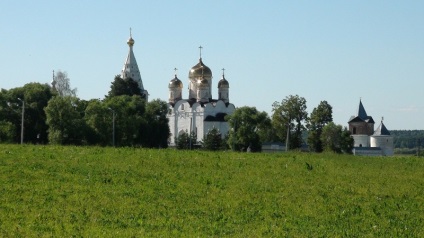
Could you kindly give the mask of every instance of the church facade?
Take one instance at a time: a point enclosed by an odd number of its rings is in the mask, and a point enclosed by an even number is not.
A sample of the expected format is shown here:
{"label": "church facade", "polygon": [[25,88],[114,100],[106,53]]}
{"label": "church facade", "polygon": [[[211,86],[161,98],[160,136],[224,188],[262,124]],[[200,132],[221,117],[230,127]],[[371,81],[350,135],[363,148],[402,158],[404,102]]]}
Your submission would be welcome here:
{"label": "church facade", "polygon": [[174,78],[168,84],[169,93],[168,100],[168,114],[170,133],[170,146],[175,146],[177,137],[185,133],[189,134],[193,133],[197,136],[197,141],[201,141],[211,129],[215,128],[219,130],[222,137],[225,137],[229,131],[229,124],[225,120],[225,116],[232,114],[235,110],[235,106],[229,101],[229,83],[225,78],[223,68],[222,76],[217,85],[218,91],[216,100],[212,96],[213,79],[211,69],[204,64],[200,54],[199,62],[190,69],[188,79],[188,97],[184,99],[182,94],[183,84],[176,74]]}
{"label": "church facade", "polygon": [[359,155],[365,155],[388,156],[393,155],[394,151],[393,138],[390,134],[389,130],[387,129],[382,120],[380,124],[376,130],[374,130],[374,125],[375,123],[372,117],[367,114],[361,100],[360,99],[358,110],[356,115],[351,117],[348,122],[349,126],[349,130],[354,141],[354,146],[353,153]]}

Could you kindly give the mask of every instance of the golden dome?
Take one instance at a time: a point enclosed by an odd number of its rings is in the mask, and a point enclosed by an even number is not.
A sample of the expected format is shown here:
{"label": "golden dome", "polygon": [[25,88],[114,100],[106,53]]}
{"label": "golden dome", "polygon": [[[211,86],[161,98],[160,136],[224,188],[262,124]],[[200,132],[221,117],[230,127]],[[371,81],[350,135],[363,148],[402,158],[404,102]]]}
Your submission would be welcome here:
{"label": "golden dome", "polygon": [[127,42],[127,43],[129,46],[133,46],[135,41],[134,41],[132,37],[130,37]]}
{"label": "golden dome", "polygon": [[208,80],[203,77],[201,78],[203,79],[199,79],[197,83],[199,87],[208,87],[209,85],[209,84]]}
{"label": "golden dome", "polygon": [[170,81],[168,87],[171,88],[180,88],[182,89],[183,87],[183,85],[182,81],[178,79],[176,75],[175,74],[175,78]]}
{"label": "golden dome", "polygon": [[212,73],[210,68],[203,64],[202,59],[201,57],[199,60],[199,63],[192,67],[190,71],[189,72],[189,78],[196,78],[204,76],[204,77],[208,78],[212,78]]}

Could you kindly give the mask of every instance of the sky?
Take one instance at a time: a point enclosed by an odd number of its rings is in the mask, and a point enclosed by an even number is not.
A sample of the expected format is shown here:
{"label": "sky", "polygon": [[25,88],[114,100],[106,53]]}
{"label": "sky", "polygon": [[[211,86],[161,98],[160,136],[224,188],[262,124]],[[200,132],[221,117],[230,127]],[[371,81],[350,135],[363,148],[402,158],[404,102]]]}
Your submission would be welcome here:
{"label": "sky", "polygon": [[174,67],[184,85],[183,98],[188,96],[188,73],[191,67],[198,63],[200,44],[202,48],[202,60],[213,72],[212,97],[217,98],[217,84],[225,67],[225,77],[230,83],[230,100],[236,107],[251,106],[272,115],[272,104],[276,101],[280,102],[290,95],[298,95],[306,99],[309,114],[322,101],[327,101],[333,108],[334,123],[346,126],[350,116],[356,115],[360,99],[368,114],[374,118],[377,127],[384,116],[384,123],[389,130],[405,130],[424,129],[424,1],[371,1],[367,0],[347,1],[287,1],[283,0],[209,1],[131,1],[94,0],[54,1],[43,0],[37,1],[3,0],[0,5],[0,88],[9,89],[22,86],[30,82],[51,83],[53,70],[67,71],[72,88],[77,88],[77,96],[82,99],[104,98],[115,76],[120,73],[129,50],[126,43],[132,30],[132,36],[135,41],[133,50],[141,73],[144,87],[150,94],[149,99],[168,100],[168,83],[174,76]]}

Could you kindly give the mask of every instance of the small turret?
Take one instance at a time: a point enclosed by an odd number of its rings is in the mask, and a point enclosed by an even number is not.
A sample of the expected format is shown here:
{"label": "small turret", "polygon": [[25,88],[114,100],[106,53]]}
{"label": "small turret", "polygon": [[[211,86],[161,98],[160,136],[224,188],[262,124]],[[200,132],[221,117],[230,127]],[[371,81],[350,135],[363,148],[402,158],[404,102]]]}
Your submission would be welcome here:
{"label": "small turret", "polygon": [[223,71],[222,75],[222,79],[218,82],[218,99],[224,101],[222,102],[228,103],[229,101],[229,84],[225,77],[224,73],[225,69],[223,67],[222,71]]}
{"label": "small turret", "polygon": [[182,93],[183,83],[178,79],[177,74],[177,70],[175,67],[175,77],[170,81],[168,86],[169,90],[169,103],[173,103],[173,104],[182,99]]}

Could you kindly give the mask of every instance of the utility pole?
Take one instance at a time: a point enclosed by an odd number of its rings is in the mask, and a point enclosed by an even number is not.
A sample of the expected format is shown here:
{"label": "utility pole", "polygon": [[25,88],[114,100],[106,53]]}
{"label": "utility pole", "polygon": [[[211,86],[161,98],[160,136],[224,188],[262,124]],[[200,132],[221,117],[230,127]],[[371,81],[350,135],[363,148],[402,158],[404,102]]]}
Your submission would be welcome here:
{"label": "utility pole", "polygon": [[287,123],[287,128],[286,143],[286,153],[289,149],[289,142],[290,128],[290,122]]}
{"label": "utility pole", "polygon": [[19,98],[17,99],[22,102],[22,106],[21,121],[21,144],[23,144],[24,138],[24,122],[25,106],[25,101]]}

